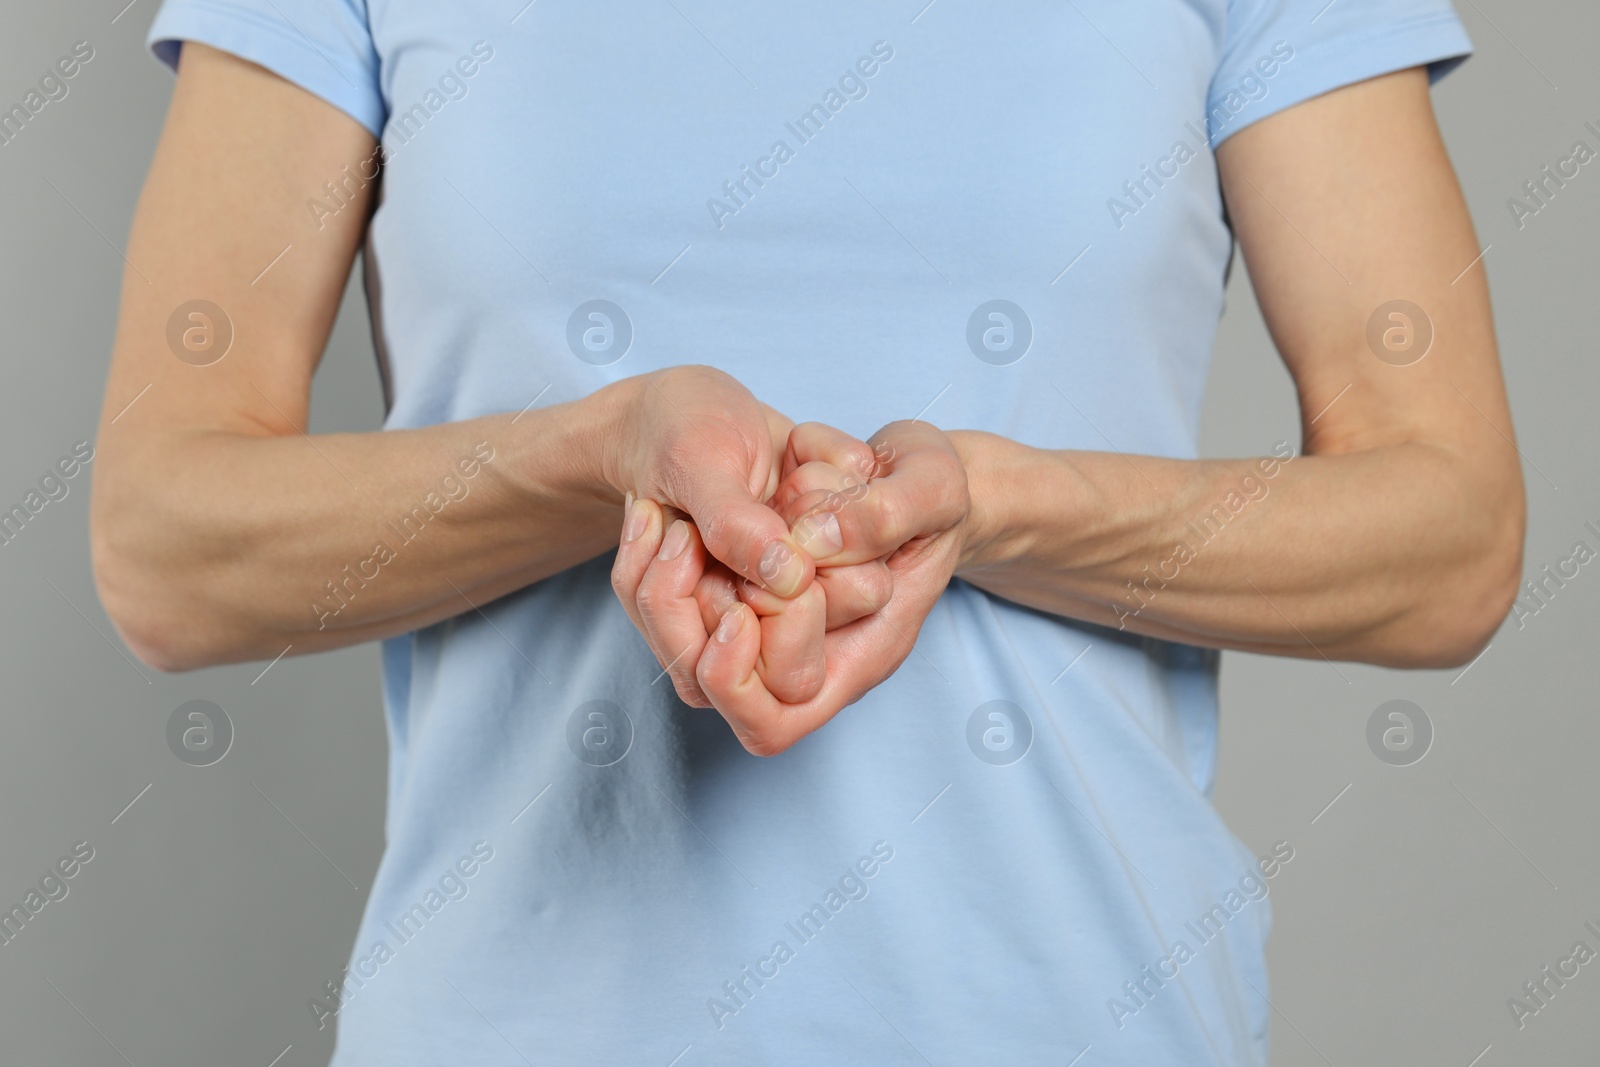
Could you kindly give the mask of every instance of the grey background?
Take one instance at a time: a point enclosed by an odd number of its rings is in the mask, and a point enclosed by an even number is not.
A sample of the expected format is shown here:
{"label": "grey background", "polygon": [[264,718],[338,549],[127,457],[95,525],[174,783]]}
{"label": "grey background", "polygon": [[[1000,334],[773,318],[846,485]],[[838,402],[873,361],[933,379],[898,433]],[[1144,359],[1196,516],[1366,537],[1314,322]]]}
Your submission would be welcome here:
{"label": "grey background", "polygon": [[[385,754],[376,647],[165,677],[131,660],[96,601],[87,561],[87,476],[0,551],[0,901],[9,906],[79,839],[96,849],[64,900],[50,904],[0,956],[0,1061],[10,1064],[322,1065],[333,1047],[305,1004],[342,966],[381,850]],[[1543,966],[1564,957],[1600,916],[1600,858],[1596,846],[1600,566],[1588,566],[1522,628],[1510,620],[1469,670],[1415,673],[1228,654],[1223,671],[1224,719],[1217,806],[1257,854],[1287,839],[1297,856],[1272,883],[1276,925],[1272,947],[1275,1064],[1589,1064],[1600,1058],[1600,966],[1589,966],[1519,1032],[1505,1003]],[[1565,557],[1579,538],[1600,549],[1600,468],[1596,426],[1600,165],[1591,165],[1519,232],[1505,201],[1600,122],[1600,13],[1590,4],[1552,0],[1465,0],[1458,7],[1480,51],[1435,91],[1436,106],[1481,233],[1527,480],[1530,515],[1525,574]],[[9,7],[0,23],[0,100],[10,104],[77,40],[89,40],[97,55],[0,157],[0,503],[9,508],[73,442],[93,436],[113,331],[126,232],[172,85],[141,45],[156,2],[71,2]],[[1206,455],[1259,454],[1299,432],[1290,389],[1240,270],[1234,276],[1203,422]],[[315,388],[312,431],[376,429],[382,409],[359,286],[349,292]],[[198,697],[220,703],[235,723],[234,749],[214,767],[188,767],[166,748],[164,725],[175,706]],[[1432,751],[1412,767],[1380,763],[1365,742],[1368,715],[1395,697],[1417,702],[1435,725]]]}

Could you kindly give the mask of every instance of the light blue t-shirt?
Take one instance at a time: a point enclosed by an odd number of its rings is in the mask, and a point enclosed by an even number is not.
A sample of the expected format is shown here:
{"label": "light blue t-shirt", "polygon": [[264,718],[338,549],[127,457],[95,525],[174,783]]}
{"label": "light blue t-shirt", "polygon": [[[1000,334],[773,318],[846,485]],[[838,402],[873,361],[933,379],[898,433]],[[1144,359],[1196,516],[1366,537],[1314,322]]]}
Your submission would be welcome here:
{"label": "light blue t-shirt", "polygon": [[[150,34],[158,56],[173,62],[181,40],[200,40],[275,70],[382,135],[384,168],[365,263],[392,429],[569,401],[621,377],[688,362],[721,366],[787,415],[865,435],[900,417],[992,431],[1038,446],[1192,457],[1230,248],[1212,147],[1255,121],[1335,87],[1421,63],[1440,75],[1471,47],[1447,0],[1212,0],[956,3],[496,0],[167,0]],[[609,555],[383,646],[391,750],[386,850],[340,992],[308,990],[307,1027],[338,1024],[337,1067],[414,1064],[1068,1064],[1263,1064],[1270,1013],[1263,962],[1271,878],[1293,857],[1293,841],[1251,856],[1210,806],[1217,726],[1216,653],[1029,611],[956,580],[931,613],[915,650],[892,678],[790,751],[771,760],[748,756],[716,713],[683,707],[609,589]],[[492,441],[456,469],[417,470],[419,511],[371,519],[394,557],[494,459]],[[336,213],[376,159],[305,193],[312,218]]]}

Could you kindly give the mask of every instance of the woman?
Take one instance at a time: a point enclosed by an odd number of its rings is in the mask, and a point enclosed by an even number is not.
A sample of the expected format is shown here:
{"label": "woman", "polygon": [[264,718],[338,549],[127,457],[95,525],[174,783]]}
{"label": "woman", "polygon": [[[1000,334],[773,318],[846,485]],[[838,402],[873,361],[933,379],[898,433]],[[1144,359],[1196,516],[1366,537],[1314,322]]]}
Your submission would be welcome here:
{"label": "woman", "polygon": [[[382,639],[391,753],[387,848],[341,987],[309,1003],[317,1027],[339,1026],[335,1063],[1265,1063],[1267,884],[1294,857],[1292,840],[1251,857],[1211,809],[1218,648],[1430,668],[1469,661],[1505,615],[1521,568],[1522,492],[1477,243],[1432,115],[1427,87],[1471,48],[1445,0],[1185,0],[1156,6],[944,3],[903,10],[830,2],[772,11],[722,4],[403,4],[377,0],[167,0],[150,36],[179,81],[134,226],[94,492],[94,558],[105,607],[140,657],[170,671]],[[1236,462],[1194,459],[1205,374],[1235,237],[1300,400],[1304,437]],[[358,247],[387,391],[385,433],[305,436],[310,382]]]}

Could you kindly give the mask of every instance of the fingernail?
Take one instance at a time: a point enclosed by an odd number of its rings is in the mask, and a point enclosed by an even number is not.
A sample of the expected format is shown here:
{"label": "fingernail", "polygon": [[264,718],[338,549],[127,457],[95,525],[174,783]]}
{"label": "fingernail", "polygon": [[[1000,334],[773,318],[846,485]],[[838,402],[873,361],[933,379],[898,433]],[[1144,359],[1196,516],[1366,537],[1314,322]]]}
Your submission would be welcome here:
{"label": "fingernail", "polygon": [[792,548],[782,541],[773,541],[765,550],[758,566],[758,573],[768,589],[781,597],[788,598],[798,595],[804,572],[804,563]]}
{"label": "fingernail", "polygon": [[669,529],[658,554],[658,559],[664,561],[673,559],[680,555],[689,542],[689,531],[687,523],[681,519],[675,521]]}
{"label": "fingernail", "polygon": [[793,533],[802,548],[815,559],[821,560],[840,552],[843,547],[842,532],[836,515],[829,511],[819,511],[806,516],[795,525]]}
{"label": "fingernail", "polygon": [[720,644],[726,644],[732,641],[741,629],[742,623],[742,613],[741,606],[737,604],[724,613],[714,633],[714,640]]}
{"label": "fingernail", "polygon": [[635,500],[630,491],[627,495],[626,505],[627,509],[627,518],[623,536],[624,542],[631,542],[637,540],[644,532],[648,524],[648,513],[642,501]]}

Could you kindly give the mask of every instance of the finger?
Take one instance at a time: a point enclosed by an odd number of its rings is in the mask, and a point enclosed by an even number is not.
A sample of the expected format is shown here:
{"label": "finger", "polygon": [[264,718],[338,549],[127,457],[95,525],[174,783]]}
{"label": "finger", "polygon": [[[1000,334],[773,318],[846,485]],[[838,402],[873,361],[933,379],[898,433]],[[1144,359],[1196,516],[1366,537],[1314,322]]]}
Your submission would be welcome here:
{"label": "finger", "polygon": [[783,478],[770,504],[793,522],[817,507],[826,509],[802,527],[794,529],[797,543],[815,560],[836,557],[845,547],[838,522],[829,517],[851,500],[857,499],[866,489],[866,483],[878,473],[880,465],[871,445],[823,423],[807,422],[792,428],[784,451]]}
{"label": "finger", "polygon": [[811,462],[826,463],[860,481],[868,481],[879,475],[880,460],[872,445],[833,427],[817,422],[797,424],[791,431],[785,448],[784,477],[788,477],[795,468]]}
{"label": "finger", "polygon": [[[795,425],[793,420],[762,401],[761,406],[766,419],[771,439],[773,456],[783,456],[787,445],[788,439]],[[767,486],[763,495],[763,500],[769,499],[781,480],[783,473],[781,463],[772,463]]]}
{"label": "finger", "polygon": [[[646,623],[639,605],[639,591],[661,548],[666,530],[668,512],[653,501],[633,498],[630,492],[626,505],[622,536],[612,574],[613,588],[628,615],[663,668],[673,660],[678,652],[665,652],[656,629]],[[680,697],[693,706],[708,706],[708,702],[693,680],[687,694],[680,688]],[[733,599],[730,582],[729,599]],[[674,678],[675,689],[679,680]]]}
{"label": "finger", "polygon": [[755,499],[748,486],[712,465],[697,477],[689,478],[679,492],[677,503],[693,517],[700,539],[711,555],[740,575],[757,582],[781,597],[794,597],[810,584],[813,573],[812,561],[792,538],[787,524],[771,508]]}
{"label": "finger", "polygon": [[781,711],[781,706],[766,690],[756,672],[761,640],[759,622],[752,609],[737,600],[724,614],[713,631],[696,667],[696,679],[746,749],[757,755],[772,754],[781,749],[769,749],[772,724]]}
{"label": "finger", "polygon": [[879,611],[889,603],[892,595],[893,583],[891,572],[882,560],[874,560],[859,564],[817,568],[815,584],[822,589],[826,604],[825,628],[831,631]]}
{"label": "finger", "polygon": [[827,462],[813,460],[805,463],[792,471],[779,486],[769,505],[789,522],[795,540],[813,560],[851,561],[843,552],[848,547],[839,514],[853,502],[861,499],[871,490],[867,482]]}
{"label": "finger", "polygon": [[[889,601],[892,590],[892,576],[883,561],[871,561],[865,564],[817,570],[815,586],[821,591],[825,609],[823,630],[833,630],[878,610]],[[739,578],[714,561],[696,587],[695,596],[700,608],[702,621],[707,632],[714,631],[729,608],[742,598],[758,607],[758,618],[781,610],[782,606],[790,603]],[[763,635],[763,653],[770,646]],[[784,696],[791,701],[807,697]]]}
{"label": "finger", "polygon": [[757,668],[761,641],[754,613],[741,606],[730,611],[702,654],[695,674],[704,692],[732,727],[746,749],[763,757],[778,754],[825,723],[898,670],[913,650],[923,624],[946,585],[953,551],[949,538],[931,537],[922,542],[929,547],[917,554],[900,554],[900,570],[889,567],[899,585],[892,600],[882,609],[828,633],[823,643],[828,675],[817,696],[801,704],[783,704],[762,686]]}
{"label": "finger", "polygon": [[[636,602],[639,585],[659,549],[664,529],[662,509],[654,502],[644,499],[635,499],[630,492],[626,499],[621,537],[611,576],[612,588],[632,621],[649,642]],[[652,645],[652,651],[659,653]]]}
{"label": "finger", "polygon": [[670,675],[681,699],[692,706],[711,706],[695,679],[695,668],[707,637],[694,591],[705,570],[706,554],[693,525],[678,519],[667,528],[657,554],[649,564],[639,584],[635,598],[643,628],[666,673]]}
{"label": "finger", "polygon": [[815,696],[823,684],[825,672],[823,649],[827,606],[823,589],[814,582],[797,597],[785,600],[748,582],[739,582],[740,598],[755,611],[760,623],[760,651],[756,666],[757,674],[770,694],[783,703],[800,703]]}
{"label": "finger", "polygon": [[[855,499],[835,495],[800,515],[787,511],[797,543],[812,550],[815,561],[829,565],[858,563],[889,555],[913,538],[943,531],[959,520],[967,507],[966,473],[952,445],[941,431],[918,420],[891,424],[873,438],[879,476],[862,486]],[[843,545],[837,552],[825,552],[825,548],[835,542]],[[812,503],[803,497],[797,497],[793,508]],[[801,440],[798,427],[790,441]]]}
{"label": "finger", "polygon": [[768,503],[770,507],[782,514],[799,515],[821,504],[830,494],[839,496],[842,501],[858,498],[865,493],[866,480],[827,461],[812,460],[788,472]]}
{"label": "finger", "polygon": [[704,574],[696,586],[694,595],[700,608],[703,625],[707,633],[714,631],[728,609],[739,600],[735,585],[740,579],[719,562],[711,559]]}
{"label": "finger", "polygon": [[[697,680],[748,752],[762,756],[776,755],[819,728],[876,682],[858,677],[864,668],[829,672],[819,693],[802,704],[786,704],[777,700],[762,683],[758,669],[762,640],[758,617],[746,604],[738,603],[724,615],[702,653],[696,672]],[[825,651],[831,658],[836,640],[830,633],[825,641]],[[856,656],[857,665],[867,663],[864,657]],[[864,621],[849,629],[867,625]]]}

